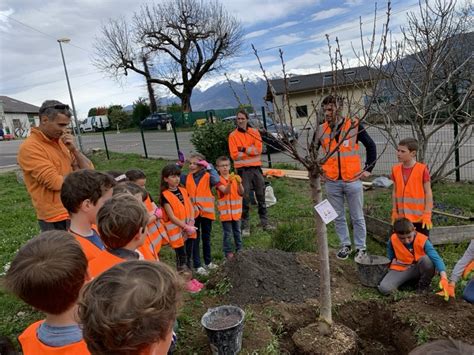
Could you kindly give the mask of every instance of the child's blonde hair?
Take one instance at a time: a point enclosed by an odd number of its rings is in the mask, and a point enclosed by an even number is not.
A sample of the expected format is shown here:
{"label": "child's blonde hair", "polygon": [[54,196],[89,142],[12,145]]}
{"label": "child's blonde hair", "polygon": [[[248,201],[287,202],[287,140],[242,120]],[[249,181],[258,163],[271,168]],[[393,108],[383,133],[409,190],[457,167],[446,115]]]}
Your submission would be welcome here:
{"label": "child's blonde hair", "polygon": [[100,237],[106,246],[113,249],[121,248],[127,245],[142,229],[146,228],[148,221],[148,213],[143,203],[137,200],[134,196],[125,193],[116,195],[104,203],[98,212],[97,218],[99,233]]}
{"label": "child's blonde hair", "polygon": [[166,339],[170,332],[176,318],[183,288],[182,281],[175,271],[165,264],[145,261],[128,261],[116,265],[103,273],[85,286],[79,304],[78,314],[83,326],[83,336],[92,354],[139,354],[152,344]]}

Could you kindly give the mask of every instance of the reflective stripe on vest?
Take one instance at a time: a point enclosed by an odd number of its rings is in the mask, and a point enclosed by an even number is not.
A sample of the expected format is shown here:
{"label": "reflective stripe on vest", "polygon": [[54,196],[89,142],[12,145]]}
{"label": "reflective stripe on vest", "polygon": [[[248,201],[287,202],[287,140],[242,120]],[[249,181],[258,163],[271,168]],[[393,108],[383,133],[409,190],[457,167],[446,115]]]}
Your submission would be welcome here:
{"label": "reflective stripe on vest", "polygon": [[257,166],[261,166],[261,155],[257,146],[261,146],[262,142],[261,136],[258,130],[251,127],[248,127],[246,132],[241,132],[236,129],[229,136],[229,151],[237,151],[239,147],[245,148],[245,152],[238,152],[236,156],[233,156],[234,166],[236,169],[244,167]]}
{"label": "reflective stripe on vest", "polygon": [[361,171],[361,163],[359,153],[359,145],[357,141],[358,129],[358,119],[354,123],[350,118],[346,118],[341,128],[339,139],[345,139],[341,144],[337,142],[330,126],[325,122],[322,126],[323,133],[320,139],[321,145],[325,154],[333,152],[323,165],[323,170],[325,177],[331,180],[336,180],[340,177],[345,181],[353,181]]}
{"label": "reflective stripe on vest", "polygon": [[188,173],[186,180],[186,189],[189,194],[191,201],[196,208],[194,218],[196,218],[199,216],[213,220],[215,220],[215,210],[214,205],[215,199],[212,193],[210,185],[210,173],[205,171],[196,187],[193,175]]}
{"label": "reflective stripe on vest", "polygon": [[421,220],[425,207],[425,194],[423,184],[423,177],[426,165],[417,162],[413,167],[406,183],[404,182],[402,168],[402,164],[398,164],[393,167],[392,171],[395,187],[395,198],[397,210],[400,217],[404,217],[415,223]]}
{"label": "reflective stripe on vest", "polygon": [[422,257],[426,254],[424,250],[425,243],[429,238],[420,233],[416,233],[413,243],[413,252],[410,252],[404,244],[400,240],[394,232],[390,238],[391,243],[395,254],[395,258],[390,265],[390,269],[399,271],[403,271],[411,265],[415,263]]}
{"label": "reflective stripe on vest", "polygon": [[[186,189],[179,187],[178,188],[183,196],[184,204],[179,200],[177,196],[170,191],[166,190],[162,193],[170,205],[176,218],[181,222],[185,223],[189,223],[194,217],[193,207]],[[170,246],[174,249],[184,246],[184,240],[182,234],[182,228],[171,222],[166,214],[165,210],[163,219],[168,239]],[[196,233],[195,233],[187,238],[196,238]]]}
{"label": "reflective stripe on vest", "polygon": [[221,176],[220,182],[224,185],[231,184],[231,189],[229,194],[225,195],[218,191],[218,208],[221,221],[237,221],[241,219],[242,209],[242,197],[238,193],[238,185],[236,181],[229,182]]}

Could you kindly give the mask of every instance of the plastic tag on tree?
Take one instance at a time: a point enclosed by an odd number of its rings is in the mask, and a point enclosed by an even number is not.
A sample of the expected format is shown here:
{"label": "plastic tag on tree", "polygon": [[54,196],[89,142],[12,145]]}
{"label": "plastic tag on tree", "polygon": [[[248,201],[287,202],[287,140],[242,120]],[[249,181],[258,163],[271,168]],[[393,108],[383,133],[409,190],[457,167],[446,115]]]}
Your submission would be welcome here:
{"label": "plastic tag on tree", "polygon": [[325,199],[314,207],[316,211],[319,215],[325,224],[327,224],[334,220],[338,215],[337,213],[333,207],[329,202],[327,199]]}

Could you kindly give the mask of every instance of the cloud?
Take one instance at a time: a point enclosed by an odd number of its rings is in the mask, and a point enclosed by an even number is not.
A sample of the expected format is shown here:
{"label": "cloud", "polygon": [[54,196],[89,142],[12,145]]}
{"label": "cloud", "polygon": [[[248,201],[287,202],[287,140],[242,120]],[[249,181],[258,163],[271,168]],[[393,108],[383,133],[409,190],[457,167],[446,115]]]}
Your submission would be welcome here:
{"label": "cloud", "polygon": [[284,29],[296,25],[301,22],[295,21],[286,21],[288,22],[284,22],[284,23],[273,27],[273,29]]}
{"label": "cloud", "polygon": [[343,3],[346,5],[351,6],[357,6],[363,3],[363,1],[361,0],[347,0]]}
{"label": "cloud", "polygon": [[284,46],[298,42],[299,42],[305,39],[304,38],[297,34],[283,34],[272,38],[268,44],[269,47],[273,47]]}
{"label": "cloud", "polygon": [[266,34],[271,30],[269,29],[263,29],[265,30],[260,30],[251,32],[244,35],[244,39],[249,39],[262,36]]}
{"label": "cloud", "polygon": [[313,14],[311,17],[313,21],[316,21],[328,19],[348,12],[350,10],[347,8],[342,8],[338,7],[340,8],[334,8],[326,10],[323,10]]}
{"label": "cloud", "polygon": [[284,29],[290,27],[291,27],[299,23],[300,22],[294,21],[288,21],[278,25],[274,26],[270,28],[255,31],[245,34],[243,39],[250,39],[262,36],[274,30]]}

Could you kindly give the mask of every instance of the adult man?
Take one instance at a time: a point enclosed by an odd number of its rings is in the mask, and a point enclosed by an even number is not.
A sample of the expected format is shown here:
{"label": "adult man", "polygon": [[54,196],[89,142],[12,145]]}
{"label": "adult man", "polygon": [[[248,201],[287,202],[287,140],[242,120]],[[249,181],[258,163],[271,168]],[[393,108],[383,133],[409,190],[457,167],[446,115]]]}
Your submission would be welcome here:
{"label": "adult man", "polygon": [[[352,251],[351,241],[345,215],[344,201],[347,200],[350,215],[353,227],[354,242],[358,259],[366,254],[366,228],[363,210],[363,191],[361,179],[369,177],[376,161],[376,145],[357,119],[345,118],[341,116],[343,105],[343,98],[332,95],[325,97],[321,105],[324,111],[325,121],[319,128],[319,143],[323,150],[323,159],[327,158],[322,167],[326,190],[328,200],[335,209],[338,215],[335,221],[335,228],[340,241],[340,249],[337,254],[338,259],[347,259]],[[362,168],[359,153],[359,141],[365,146],[367,159],[363,170]]]}
{"label": "adult man", "polygon": [[268,223],[267,212],[265,201],[265,185],[261,167],[262,140],[259,131],[249,126],[248,122],[249,116],[245,110],[240,110],[236,115],[237,128],[229,135],[228,142],[230,155],[234,162],[234,166],[238,173],[242,178],[244,189],[242,217],[242,236],[250,236],[249,214],[250,194],[251,189],[255,191],[261,225],[264,230],[272,230],[275,228]]}
{"label": "adult man", "polygon": [[69,221],[68,213],[61,203],[60,192],[64,177],[73,170],[85,168],[93,168],[92,163],[75,147],[74,138],[67,130],[71,119],[71,113],[68,106],[56,100],[46,100],[39,109],[40,126],[31,130],[31,134],[20,147],[17,158],[19,164],[23,171],[25,184],[30,195],[36,212],[41,231],[57,229],[62,230],[67,230]]}

